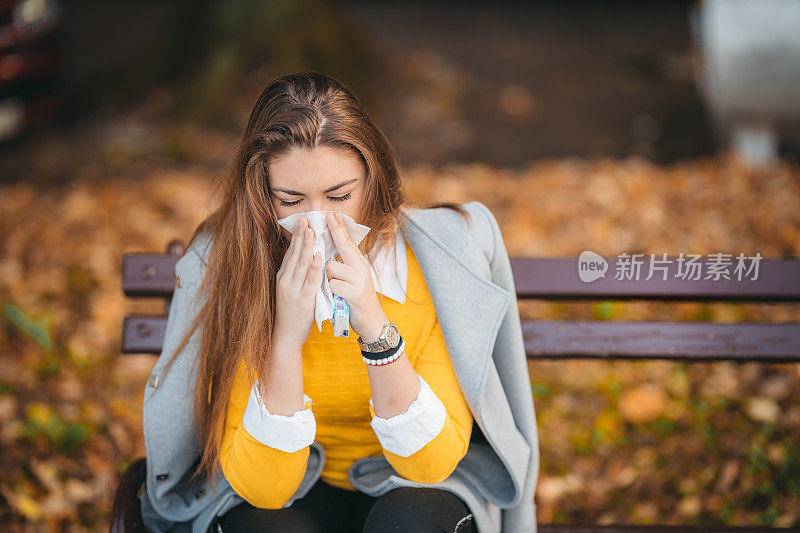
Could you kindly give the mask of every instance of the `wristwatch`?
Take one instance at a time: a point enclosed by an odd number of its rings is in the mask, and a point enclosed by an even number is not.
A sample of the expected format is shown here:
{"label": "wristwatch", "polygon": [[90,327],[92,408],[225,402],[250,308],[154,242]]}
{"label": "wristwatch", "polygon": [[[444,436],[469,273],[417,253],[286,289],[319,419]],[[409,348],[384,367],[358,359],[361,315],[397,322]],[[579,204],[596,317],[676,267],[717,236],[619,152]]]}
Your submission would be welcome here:
{"label": "wristwatch", "polygon": [[392,322],[388,322],[383,327],[380,337],[375,341],[365,343],[360,335],[357,340],[362,350],[366,352],[375,353],[392,349],[398,346],[400,339],[399,331],[396,325]]}

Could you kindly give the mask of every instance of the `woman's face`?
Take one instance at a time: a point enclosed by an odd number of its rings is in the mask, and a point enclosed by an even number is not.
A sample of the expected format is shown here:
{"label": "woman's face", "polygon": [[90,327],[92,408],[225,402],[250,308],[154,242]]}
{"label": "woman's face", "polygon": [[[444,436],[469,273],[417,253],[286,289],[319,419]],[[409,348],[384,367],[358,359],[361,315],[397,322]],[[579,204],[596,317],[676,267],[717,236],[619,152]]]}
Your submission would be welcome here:
{"label": "woman's face", "polygon": [[[278,220],[295,213],[314,211],[339,211],[360,222],[357,217],[366,181],[366,169],[360,158],[350,150],[325,147],[319,147],[309,150],[295,147],[286,153],[272,159],[269,164],[269,186],[271,191],[273,204]],[[291,232],[282,227],[283,234],[291,240]]]}

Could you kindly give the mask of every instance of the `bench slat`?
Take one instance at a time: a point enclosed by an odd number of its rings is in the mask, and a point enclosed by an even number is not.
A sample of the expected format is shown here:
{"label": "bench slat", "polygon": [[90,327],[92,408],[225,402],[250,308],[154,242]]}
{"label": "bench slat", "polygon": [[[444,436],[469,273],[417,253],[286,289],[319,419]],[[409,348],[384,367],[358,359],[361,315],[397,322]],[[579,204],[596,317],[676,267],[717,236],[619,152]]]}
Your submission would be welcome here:
{"label": "bench slat", "polygon": [[132,253],[124,255],[122,277],[124,294],[129,297],[158,297],[167,298],[171,297],[176,283],[175,272],[175,265],[180,257],[170,254]]}
{"label": "bench slat", "polygon": [[[617,359],[658,359],[700,361],[717,361],[800,362],[800,323],[736,323],[732,324],[708,323],[602,321],[540,321],[522,320],[523,336],[528,357],[534,359],[567,359],[590,358]],[[166,329],[167,316],[134,315],[124,318],[122,353],[160,353]]]}
{"label": "bench slat", "polygon": [[792,362],[800,361],[800,323],[721,323],[697,322],[565,321],[544,321],[522,320],[523,337],[529,358],[540,359],[608,358],[617,359],[660,359],[702,361],[729,360],[733,361]]}
{"label": "bench slat", "polygon": [[122,341],[122,346],[121,351],[126,354],[135,353],[143,353],[160,354],[165,336],[168,315],[132,315],[125,317],[123,324]]}
{"label": "bench slat", "polygon": [[[589,282],[582,282],[578,275],[578,258],[544,258],[510,257],[518,298],[558,300],[565,299],[585,300],[590,299],[643,299],[695,301],[739,301],[794,302],[800,301],[800,259],[761,259],[757,278],[751,273],[738,282],[731,267],[730,280],[722,279],[682,279],[673,277],[678,265],[673,263],[668,271],[668,278],[664,280],[659,272],[655,272],[650,280],[645,279],[648,275],[648,260],[643,263],[639,279],[615,279],[617,257],[604,257],[609,264],[605,277]],[[700,277],[706,277],[708,261],[703,259]]]}
{"label": "bench slat", "polygon": [[[519,299],[584,300],[609,299],[623,300],[632,299],[696,301],[739,301],[800,302],[800,259],[761,259],[757,279],[729,280],[691,280],[671,279],[663,280],[656,273],[651,280],[644,280],[648,273],[644,267],[640,280],[614,280],[615,258],[604,258],[610,263],[606,277],[590,282],[582,282],[577,275],[577,260],[573,258],[545,258],[511,257],[511,266]],[[123,292],[130,297],[169,297],[174,289],[174,268],[178,256],[168,254],[128,253],[123,258]],[[709,261],[702,261],[704,273]]]}

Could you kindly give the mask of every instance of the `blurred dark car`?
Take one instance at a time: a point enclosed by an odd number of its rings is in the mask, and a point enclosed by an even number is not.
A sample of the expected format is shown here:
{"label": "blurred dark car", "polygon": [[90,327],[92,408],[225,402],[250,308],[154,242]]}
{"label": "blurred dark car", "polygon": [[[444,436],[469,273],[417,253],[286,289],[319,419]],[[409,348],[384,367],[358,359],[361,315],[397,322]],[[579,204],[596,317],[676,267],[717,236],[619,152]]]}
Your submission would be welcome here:
{"label": "blurred dark car", "polygon": [[64,97],[64,83],[66,76],[66,33],[61,4],[55,0],[0,0],[0,143],[16,138],[55,117],[60,110]]}

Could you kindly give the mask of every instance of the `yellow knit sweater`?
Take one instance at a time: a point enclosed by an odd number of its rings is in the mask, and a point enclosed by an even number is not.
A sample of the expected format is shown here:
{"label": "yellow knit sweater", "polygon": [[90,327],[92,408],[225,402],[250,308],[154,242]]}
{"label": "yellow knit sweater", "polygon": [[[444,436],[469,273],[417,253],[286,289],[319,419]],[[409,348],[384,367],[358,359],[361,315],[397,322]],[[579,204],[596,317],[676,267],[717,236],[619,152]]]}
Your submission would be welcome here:
{"label": "yellow knit sweater", "polygon": [[[353,329],[348,337],[333,337],[331,321],[324,321],[321,333],[314,323],[302,350],[304,392],[314,403],[305,402],[304,409],[311,406],[316,422],[316,440],[325,450],[325,461],[321,475],[324,481],[341,488],[356,490],[346,476],[353,461],[364,457],[383,455],[402,477],[421,483],[439,482],[447,478],[466,453],[471,435],[472,416],[455,375],[430,295],[419,265],[410,247],[406,241],[408,265],[406,301],[402,304],[377,292],[383,309],[390,321],[396,324],[405,342],[405,353],[415,370],[430,386],[446,407],[447,419],[440,433],[424,447],[407,458],[383,449],[370,423],[375,413],[370,403],[371,392],[366,363],[362,359]],[[223,473],[236,492],[252,505],[262,508],[281,508],[297,490],[306,472],[309,447],[290,453],[262,444],[246,431],[242,423],[252,383],[245,380],[241,371],[232,393],[220,457]]]}

